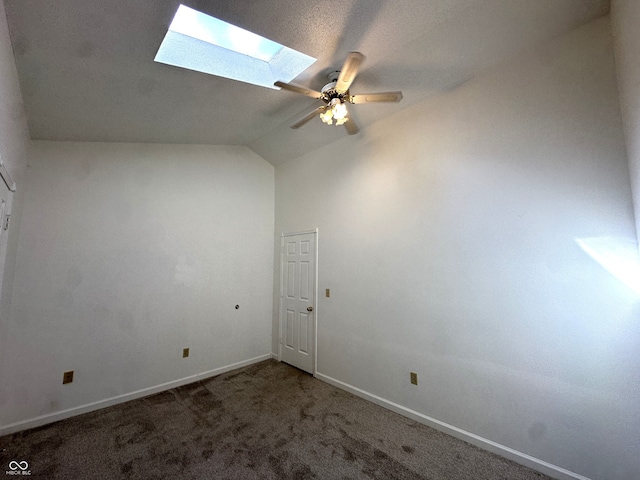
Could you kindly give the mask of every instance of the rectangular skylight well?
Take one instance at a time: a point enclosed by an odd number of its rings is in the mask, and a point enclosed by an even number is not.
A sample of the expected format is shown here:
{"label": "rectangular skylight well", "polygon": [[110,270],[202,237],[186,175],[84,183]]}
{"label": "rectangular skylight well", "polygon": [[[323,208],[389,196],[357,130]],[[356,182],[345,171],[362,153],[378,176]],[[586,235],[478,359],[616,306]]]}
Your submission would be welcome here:
{"label": "rectangular skylight well", "polygon": [[181,4],[155,57],[154,61],[271,88],[278,88],[273,85],[275,81],[289,82],[316,61],[316,59],[241,28],[187,7]]}

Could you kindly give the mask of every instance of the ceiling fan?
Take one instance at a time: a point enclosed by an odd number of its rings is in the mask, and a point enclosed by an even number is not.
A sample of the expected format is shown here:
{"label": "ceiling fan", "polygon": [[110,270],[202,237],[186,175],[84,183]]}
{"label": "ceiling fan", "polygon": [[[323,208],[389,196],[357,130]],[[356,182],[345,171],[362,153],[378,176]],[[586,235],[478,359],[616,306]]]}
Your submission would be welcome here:
{"label": "ceiling fan", "polygon": [[347,104],[357,104],[381,102],[399,102],[402,98],[402,93],[398,91],[351,95],[349,89],[356,76],[361,65],[365,58],[364,54],[357,52],[350,52],[341,70],[328,73],[330,82],[323,87],[320,92],[296,85],[277,81],[274,85],[293,92],[305,95],[324,102],[322,106],[315,108],[291,126],[294,130],[305,124],[318,115],[325,124],[332,125],[334,120],[336,125],[344,125],[349,135],[358,134],[359,128],[347,110]]}

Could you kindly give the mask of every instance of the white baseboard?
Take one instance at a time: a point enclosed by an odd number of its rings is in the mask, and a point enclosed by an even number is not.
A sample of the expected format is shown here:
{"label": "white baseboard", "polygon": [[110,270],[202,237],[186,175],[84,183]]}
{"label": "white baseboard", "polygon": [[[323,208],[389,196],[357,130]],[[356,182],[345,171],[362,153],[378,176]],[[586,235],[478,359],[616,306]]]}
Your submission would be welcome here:
{"label": "white baseboard", "polygon": [[191,383],[214,376],[239,368],[273,358],[273,353],[263,355],[183,378],[173,381],[150,387],[102,400],[60,411],[17,422],[0,427],[0,436],[11,434],[20,431],[41,426],[74,416],[104,408],[157,393]]}
{"label": "white baseboard", "polygon": [[484,438],[400,405],[316,371],[316,377],[325,382],[354,394],[371,402],[457,438],[483,449],[499,455],[520,464],[528,467],[558,480],[591,480],[586,477],[505,446]]}

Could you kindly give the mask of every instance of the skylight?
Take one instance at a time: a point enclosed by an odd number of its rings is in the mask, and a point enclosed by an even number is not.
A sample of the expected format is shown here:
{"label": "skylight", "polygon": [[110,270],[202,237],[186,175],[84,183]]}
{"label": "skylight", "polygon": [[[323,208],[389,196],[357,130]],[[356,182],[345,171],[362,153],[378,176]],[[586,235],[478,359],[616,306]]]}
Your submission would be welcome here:
{"label": "skylight", "polygon": [[180,5],[165,37],[155,57],[154,61],[275,89],[274,81],[289,82],[316,61],[316,59],[251,32],[185,6]]}

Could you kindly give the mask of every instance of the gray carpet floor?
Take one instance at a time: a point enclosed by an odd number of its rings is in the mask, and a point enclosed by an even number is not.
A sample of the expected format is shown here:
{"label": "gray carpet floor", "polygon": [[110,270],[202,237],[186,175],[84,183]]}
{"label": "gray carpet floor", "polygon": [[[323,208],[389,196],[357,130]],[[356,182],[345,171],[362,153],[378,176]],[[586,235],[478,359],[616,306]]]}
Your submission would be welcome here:
{"label": "gray carpet floor", "polygon": [[4,471],[11,461],[28,461],[32,477],[54,479],[340,479],[466,480],[499,479],[509,480],[544,479],[548,477],[399,415],[318,380],[288,365],[270,360],[168,391],[0,438],[0,449]]}

